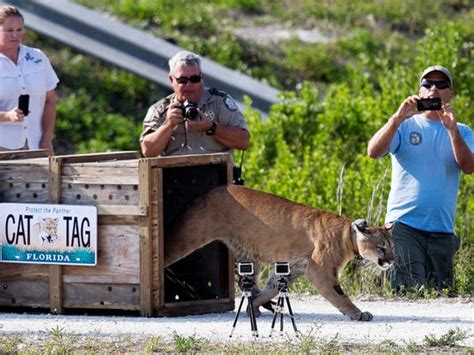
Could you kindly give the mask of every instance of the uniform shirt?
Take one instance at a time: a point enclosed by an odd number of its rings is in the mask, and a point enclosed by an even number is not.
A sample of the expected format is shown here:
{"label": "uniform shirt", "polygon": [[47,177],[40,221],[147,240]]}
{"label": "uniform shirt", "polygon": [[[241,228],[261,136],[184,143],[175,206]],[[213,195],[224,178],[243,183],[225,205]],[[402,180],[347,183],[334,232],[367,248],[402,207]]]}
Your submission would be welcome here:
{"label": "uniform shirt", "polygon": [[[172,155],[203,154],[230,151],[230,149],[219,142],[212,136],[205,135],[205,132],[196,132],[187,128],[186,122],[175,127],[169,142],[165,149],[160,155],[167,156]],[[227,127],[236,127],[248,130],[247,125],[243,116],[230,96],[223,92],[215,89],[205,89],[197,105],[211,120]],[[168,108],[175,95],[174,93],[156,103],[149,108],[143,123],[143,129],[140,139],[140,142],[146,135],[155,131],[165,122]]]}
{"label": "uniform shirt", "polygon": [[[392,163],[391,189],[388,200],[386,222],[399,221],[417,229],[432,232],[453,233],[454,227],[457,199],[460,177],[460,169],[455,160],[448,132],[441,122],[427,119],[420,115],[415,115],[404,121],[399,127],[390,145],[390,152]],[[474,151],[474,139],[472,130],[466,125],[458,123],[458,128],[468,147]]]}
{"label": "uniform shirt", "polygon": [[0,147],[11,149],[19,149],[25,146],[26,140],[30,149],[38,149],[42,134],[42,119],[46,95],[47,92],[55,88],[59,80],[48,59],[44,53],[38,49],[20,45],[18,60],[17,66],[7,57],[0,53],[0,111],[9,111],[18,106],[18,99],[21,94],[29,94],[29,114],[25,117],[23,122],[0,122]]}

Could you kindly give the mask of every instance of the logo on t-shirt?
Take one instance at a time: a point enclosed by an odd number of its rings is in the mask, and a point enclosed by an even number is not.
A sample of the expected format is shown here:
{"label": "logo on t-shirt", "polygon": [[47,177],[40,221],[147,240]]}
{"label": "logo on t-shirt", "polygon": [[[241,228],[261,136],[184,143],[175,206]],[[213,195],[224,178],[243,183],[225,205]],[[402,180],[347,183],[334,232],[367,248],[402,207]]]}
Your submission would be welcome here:
{"label": "logo on t-shirt", "polygon": [[422,137],[420,133],[416,132],[411,132],[410,135],[410,143],[413,145],[417,145],[421,144],[422,140]]}

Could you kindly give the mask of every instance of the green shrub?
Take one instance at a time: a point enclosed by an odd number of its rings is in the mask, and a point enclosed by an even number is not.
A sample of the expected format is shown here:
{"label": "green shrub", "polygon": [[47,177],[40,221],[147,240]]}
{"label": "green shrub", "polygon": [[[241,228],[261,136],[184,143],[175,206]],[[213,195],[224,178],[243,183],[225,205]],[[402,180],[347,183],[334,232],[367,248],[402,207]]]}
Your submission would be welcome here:
{"label": "green shrub", "polygon": [[[474,13],[465,0],[405,1],[374,0],[362,2],[336,0],[331,2],[250,0],[177,1],[81,0],[85,4],[105,9],[133,24],[230,67],[252,75],[285,91],[266,119],[249,107],[245,113],[251,130],[251,145],[244,157],[244,175],[248,186],[274,193],[299,202],[343,214],[351,218],[367,217],[374,224],[382,224],[389,186],[390,162],[388,158],[373,160],[366,156],[367,141],[393,113],[404,99],[418,90],[418,75],[426,67],[435,63],[451,68],[455,77],[456,96],[452,103],[460,121],[474,127],[473,89],[474,85]],[[132,74],[105,65],[38,35],[27,33],[27,43],[45,50],[58,72],[60,79],[58,113],[55,143],[57,154],[137,149],[142,120],[149,105],[163,95],[154,84]],[[241,14],[259,15],[255,23],[284,21],[289,27],[313,28],[323,24],[335,37],[327,44],[305,44],[293,39],[276,46],[264,46],[236,37],[231,28],[242,25]],[[474,175],[463,175],[459,195],[456,231],[463,245],[456,257],[457,289],[460,294],[471,294],[473,289],[472,257],[474,222]],[[386,290],[385,276],[349,264],[343,275],[344,287],[347,292],[373,292],[377,289]],[[304,281],[297,287],[306,288]]]}

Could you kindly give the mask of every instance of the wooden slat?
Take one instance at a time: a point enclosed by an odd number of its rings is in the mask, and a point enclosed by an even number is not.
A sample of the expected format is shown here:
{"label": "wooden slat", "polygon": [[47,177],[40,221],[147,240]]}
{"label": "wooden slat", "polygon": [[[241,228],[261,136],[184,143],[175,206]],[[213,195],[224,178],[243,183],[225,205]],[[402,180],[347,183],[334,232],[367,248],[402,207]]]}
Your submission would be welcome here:
{"label": "wooden slat", "polygon": [[133,206],[111,205],[102,205],[98,207],[98,215],[109,215],[132,216],[141,216],[148,217],[148,206]]}
{"label": "wooden slat", "polygon": [[4,151],[0,152],[0,160],[22,159],[29,158],[48,157],[48,150],[43,149],[39,149],[37,150],[26,150],[8,151]]}
{"label": "wooden slat", "polygon": [[[30,264],[16,263],[9,263],[5,262],[0,264],[0,288],[2,283],[17,280],[47,280],[48,276],[49,270],[47,265]],[[1,287],[0,292],[1,294]]]}
{"label": "wooden slat", "polygon": [[138,218],[140,218],[136,216],[104,215],[99,215],[98,221],[98,225],[119,225],[117,226],[126,225],[138,225]]}
{"label": "wooden slat", "polygon": [[33,307],[39,307],[46,308],[49,304],[49,290],[48,281],[45,279],[39,278],[35,280],[25,280],[20,278],[17,280],[13,280],[2,282],[0,292],[0,306],[7,306],[20,307],[24,306]]}
{"label": "wooden slat", "polygon": [[139,310],[139,288],[137,284],[132,285],[108,284],[105,282],[101,284],[90,284],[86,283],[68,284],[64,284],[64,307],[69,308],[107,309],[135,310]]}
{"label": "wooden slat", "polygon": [[126,167],[115,164],[112,166],[105,166],[105,163],[97,163],[86,165],[85,164],[77,165],[72,164],[68,165],[63,168],[63,183],[74,183],[98,185],[98,184],[117,185],[121,184],[126,185],[138,184],[138,165],[135,159],[133,166]]}
{"label": "wooden slat", "polygon": [[[153,278],[153,270],[152,265],[153,261],[152,228],[150,216],[145,216],[140,219],[140,312],[142,316],[152,316],[153,310],[152,298],[153,292],[152,284]],[[151,196],[151,169],[149,163],[144,159],[139,160],[139,204],[146,207],[150,206]]]}
{"label": "wooden slat", "polygon": [[63,273],[63,281],[64,285],[69,284],[81,283],[98,284],[130,284],[130,285],[134,284],[138,285],[140,280],[139,279],[138,270],[137,273],[132,275],[122,274],[98,274],[76,275],[68,275],[65,270]]}
{"label": "wooden slat", "polygon": [[169,167],[175,167],[186,166],[201,165],[212,164],[225,163],[232,160],[231,159],[230,153],[219,153],[215,154],[186,155],[178,156],[165,157],[151,158],[149,159],[156,159],[155,164],[158,167],[164,168]]}
{"label": "wooden slat", "polygon": [[176,302],[172,302],[166,303],[166,308],[184,308],[197,305],[207,305],[217,303],[228,303],[232,300],[228,298],[223,298],[221,299],[210,299],[196,300],[188,301]]}
{"label": "wooden slat", "polygon": [[115,160],[138,159],[140,156],[137,151],[122,151],[120,152],[113,152],[95,153],[89,154],[67,155],[57,156],[57,158],[61,160],[63,164],[67,164],[85,162],[95,162],[111,160]]}
{"label": "wooden slat", "polygon": [[[50,309],[52,313],[56,313],[60,314],[63,313],[63,292],[62,271],[62,267],[59,265],[51,265],[49,267]],[[49,203],[56,204],[60,202],[61,180],[61,161],[55,157],[50,157],[49,166],[49,182],[48,186],[49,192]]]}
{"label": "wooden slat", "polygon": [[62,184],[61,193],[61,202],[65,204],[90,205],[121,205],[125,206],[138,205],[139,201],[138,190],[135,190],[135,186],[125,186],[119,190],[116,186],[104,185],[103,188],[94,188],[97,186],[89,186],[86,188],[79,185],[68,185]]}
{"label": "wooden slat", "polygon": [[158,309],[156,313],[157,316],[174,316],[183,315],[202,314],[206,313],[219,312],[230,311],[234,309],[234,300],[226,299],[221,299],[217,300],[210,300],[192,301],[184,303],[167,303],[166,307]]}
{"label": "wooden slat", "polygon": [[23,187],[3,189],[0,185],[0,202],[19,203],[48,203],[48,198],[49,194],[46,189],[36,188],[31,188],[27,190]]}
{"label": "wooden slat", "polygon": [[63,266],[63,275],[64,283],[69,283],[73,280],[93,283],[101,278],[103,283],[113,283],[113,280],[120,278],[124,283],[138,284],[140,281],[140,248],[139,244],[140,240],[140,230],[138,224],[133,225],[99,225],[98,231],[99,239],[98,237],[97,265],[89,267],[83,266]]}

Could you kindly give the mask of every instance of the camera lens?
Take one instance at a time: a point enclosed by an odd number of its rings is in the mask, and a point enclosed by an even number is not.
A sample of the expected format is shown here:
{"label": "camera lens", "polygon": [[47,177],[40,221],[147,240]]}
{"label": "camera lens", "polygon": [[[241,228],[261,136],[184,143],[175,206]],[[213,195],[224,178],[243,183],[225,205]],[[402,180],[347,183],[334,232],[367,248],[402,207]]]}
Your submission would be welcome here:
{"label": "camera lens", "polygon": [[197,105],[194,103],[190,101],[186,100],[183,104],[182,106],[183,114],[184,118],[192,120],[194,120],[197,118],[199,111],[198,113]]}

